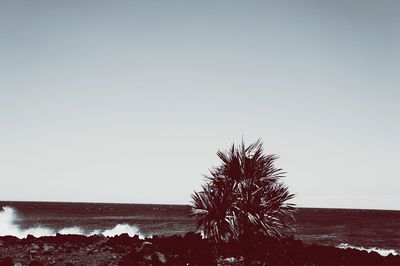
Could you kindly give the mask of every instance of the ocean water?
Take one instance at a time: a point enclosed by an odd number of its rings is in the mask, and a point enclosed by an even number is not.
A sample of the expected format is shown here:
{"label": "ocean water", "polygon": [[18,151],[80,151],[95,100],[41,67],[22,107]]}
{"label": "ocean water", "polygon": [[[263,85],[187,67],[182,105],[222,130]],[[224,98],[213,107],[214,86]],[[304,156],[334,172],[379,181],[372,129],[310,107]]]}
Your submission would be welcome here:
{"label": "ocean water", "polygon": [[[53,235],[57,233],[68,234],[82,234],[86,235],[101,234],[107,236],[112,236],[127,233],[132,236],[136,234],[142,237],[157,235],[185,234],[186,232],[195,230],[195,222],[190,216],[190,211],[188,207],[183,205],[123,204],[87,203],[22,202],[0,202],[0,236],[11,235],[23,238],[30,234],[36,236]],[[342,248],[354,248],[370,252],[374,251],[384,256],[391,254],[400,255],[400,211],[337,209],[300,208],[295,216],[296,220],[293,224],[294,230],[294,236],[308,244],[314,243],[324,245],[330,245]]]}

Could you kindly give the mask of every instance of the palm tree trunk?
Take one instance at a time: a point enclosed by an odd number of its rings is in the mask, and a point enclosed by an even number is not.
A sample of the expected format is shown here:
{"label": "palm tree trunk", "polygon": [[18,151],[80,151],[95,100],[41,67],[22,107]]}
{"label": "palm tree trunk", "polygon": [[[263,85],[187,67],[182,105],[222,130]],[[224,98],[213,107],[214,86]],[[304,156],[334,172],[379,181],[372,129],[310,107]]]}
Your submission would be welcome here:
{"label": "palm tree trunk", "polygon": [[250,236],[251,233],[248,226],[246,222],[244,220],[243,225],[243,231],[240,237],[239,238],[239,242],[244,261],[243,261],[245,266],[250,265],[251,265],[251,234]]}

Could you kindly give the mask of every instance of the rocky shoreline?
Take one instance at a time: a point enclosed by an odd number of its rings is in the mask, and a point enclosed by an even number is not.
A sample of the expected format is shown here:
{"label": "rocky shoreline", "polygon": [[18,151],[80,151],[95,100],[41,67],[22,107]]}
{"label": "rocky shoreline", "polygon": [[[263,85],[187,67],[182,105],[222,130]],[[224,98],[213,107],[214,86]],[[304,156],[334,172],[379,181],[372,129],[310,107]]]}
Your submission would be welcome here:
{"label": "rocky shoreline", "polygon": [[[142,239],[136,236],[131,238],[126,234],[114,237],[70,235],[60,235],[36,238],[32,236],[22,239],[10,236],[0,237],[0,265],[120,265],[244,265],[241,249],[236,242],[215,245],[202,238],[200,234],[190,232],[183,236],[157,237]],[[369,252],[350,249],[345,250],[327,246],[311,245],[304,245],[301,241],[290,237],[280,240],[262,237],[251,243],[247,256],[251,265],[272,265],[276,266],[291,265],[311,266],[324,265],[340,265],[344,266],[351,265],[400,265],[400,256],[391,255],[384,257],[374,252]]]}

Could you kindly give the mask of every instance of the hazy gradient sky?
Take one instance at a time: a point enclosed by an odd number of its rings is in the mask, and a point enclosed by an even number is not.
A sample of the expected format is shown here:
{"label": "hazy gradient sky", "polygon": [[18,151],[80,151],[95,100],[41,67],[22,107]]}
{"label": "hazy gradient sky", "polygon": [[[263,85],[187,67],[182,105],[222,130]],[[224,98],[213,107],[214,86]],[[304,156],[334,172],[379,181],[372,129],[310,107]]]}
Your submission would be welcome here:
{"label": "hazy gradient sky", "polygon": [[0,200],[81,201],[158,203],[189,203],[192,190],[199,189],[208,168],[218,163],[216,151],[244,138],[248,143],[263,138],[266,152],[280,154],[279,166],[288,172],[285,181],[297,196],[295,202],[301,206],[400,209],[400,1],[280,1],[0,1]]}

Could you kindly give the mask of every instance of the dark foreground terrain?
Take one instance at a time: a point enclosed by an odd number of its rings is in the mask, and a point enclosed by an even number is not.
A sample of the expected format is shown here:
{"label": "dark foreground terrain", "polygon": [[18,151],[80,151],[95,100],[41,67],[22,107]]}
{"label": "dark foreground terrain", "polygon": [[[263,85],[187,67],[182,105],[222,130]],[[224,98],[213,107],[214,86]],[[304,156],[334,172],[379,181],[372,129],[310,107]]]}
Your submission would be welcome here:
{"label": "dark foreground terrain", "polygon": [[[24,239],[8,236],[0,238],[0,265],[244,265],[241,249],[236,243],[214,245],[205,240],[198,234],[189,233],[184,236],[156,237],[142,240],[137,237],[130,237],[125,234],[115,237],[68,235],[59,235],[52,237],[43,237],[37,238],[30,236]],[[246,250],[247,257],[250,265],[272,265],[276,266],[291,265],[311,266],[322,265],[372,265],[376,266],[395,265],[400,265],[400,256],[392,256],[382,257],[378,253],[354,250],[349,249],[345,250],[332,247],[315,245],[307,246],[300,241],[292,238],[287,238],[280,241],[264,237],[260,237],[249,245]]]}

